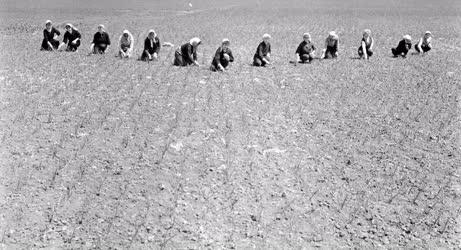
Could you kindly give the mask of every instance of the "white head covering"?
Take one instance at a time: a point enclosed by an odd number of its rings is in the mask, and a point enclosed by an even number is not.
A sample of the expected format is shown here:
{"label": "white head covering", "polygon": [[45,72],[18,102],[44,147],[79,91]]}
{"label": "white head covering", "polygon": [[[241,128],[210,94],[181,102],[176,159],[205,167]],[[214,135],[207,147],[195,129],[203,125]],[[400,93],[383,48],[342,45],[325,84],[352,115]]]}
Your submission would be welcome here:
{"label": "white head covering", "polygon": [[306,33],[303,34],[303,38],[311,38],[311,35],[310,34],[306,32]]}
{"label": "white head covering", "polygon": [[130,32],[129,31],[125,29],[122,33],[123,34],[130,34]]}
{"label": "white head covering", "polygon": [[432,35],[431,31],[427,31],[426,30],[425,35]]}
{"label": "white head covering", "polygon": [[230,44],[230,40],[228,38],[224,38],[222,41],[222,44],[226,44],[224,43],[229,44]]}
{"label": "white head covering", "polygon": [[335,31],[330,31],[329,33],[329,37],[333,38],[334,39],[338,39],[338,36]]}
{"label": "white head covering", "polygon": [[103,24],[99,24],[98,27],[99,28],[103,28],[101,29],[105,30],[105,26]]}
{"label": "white head covering", "polygon": [[403,38],[403,39],[407,40],[411,40],[411,36],[407,34],[408,35],[404,35]]}
{"label": "white head covering", "polygon": [[189,42],[192,46],[195,42],[195,44],[200,44],[201,42],[201,40],[197,37],[195,37],[189,40],[191,41]]}
{"label": "white head covering", "polygon": [[52,21],[50,20],[46,20],[45,24],[52,24]]}
{"label": "white head covering", "polygon": [[369,29],[365,29],[363,32],[363,34],[367,34],[370,35],[371,34],[371,30]]}
{"label": "white head covering", "polygon": [[155,38],[157,35],[154,29],[151,29],[148,31],[148,35],[152,33],[153,33]]}
{"label": "white head covering", "polygon": [[68,23],[64,26],[67,27],[67,26],[71,27],[72,30],[76,30],[77,32],[78,29],[74,27],[71,23]]}
{"label": "white head covering", "polygon": [[271,36],[270,35],[266,33],[266,34],[263,35],[263,39],[271,39]]}

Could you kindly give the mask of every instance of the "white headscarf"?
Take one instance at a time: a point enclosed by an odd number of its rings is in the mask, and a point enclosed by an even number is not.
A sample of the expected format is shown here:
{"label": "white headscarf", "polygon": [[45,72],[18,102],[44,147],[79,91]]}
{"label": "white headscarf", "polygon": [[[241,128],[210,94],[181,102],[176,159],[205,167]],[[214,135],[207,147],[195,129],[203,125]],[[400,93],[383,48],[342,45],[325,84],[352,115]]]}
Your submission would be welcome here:
{"label": "white headscarf", "polygon": [[189,42],[192,46],[194,43],[198,45],[199,43],[200,45],[201,41],[198,37],[195,37],[189,40],[191,41]]}

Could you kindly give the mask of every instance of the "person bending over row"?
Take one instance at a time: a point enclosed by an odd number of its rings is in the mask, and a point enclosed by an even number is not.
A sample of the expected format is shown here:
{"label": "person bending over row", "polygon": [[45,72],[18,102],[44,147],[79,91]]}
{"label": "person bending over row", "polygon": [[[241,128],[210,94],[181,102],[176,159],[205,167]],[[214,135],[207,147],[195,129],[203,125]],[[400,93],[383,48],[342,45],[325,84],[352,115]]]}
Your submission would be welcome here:
{"label": "person bending over row", "polygon": [[401,56],[405,58],[412,46],[411,41],[411,36],[409,35],[405,35],[401,41],[399,42],[397,47],[396,48],[392,48],[391,51],[395,58],[396,57]]}
{"label": "person bending over row", "polygon": [[309,33],[304,33],[303,36],[303,40],[298,46],[296,51],[296,55],[295,64],[298,63],[311,63],[315,56],[315,51],[316,49],[314,45],[311,41],[311,37]]}
{"label": "person bending over row", "polygon": [[367,29],[365,29],[363,33],[363,36],[361,41],[361,45],[358,49],[358,54],[361,59],[369,59],[369,57],[373,55],[373,51],[372,50],[374,43],[373,39],[371,36],[371,30]]}
{"label": "person bending over row", "polygon": [[124,30],[122,34],[119,39],[119,54],[120,58],[129,58],[131,57],[134,46],[134,40],[133,36],[128,30]]}
{"label": "person bending over row", "polygon": [[64,35],[63,42],[60,46],[59,50],[62,50],[64,46],[66,46],[65,50],[71,52],[77,52],[79,45],[80,47],[81,41],[81,34],[72,24],[68,23],[65,26],[66,31]]}
{"label": "person bending over row", "polygon": [[228,67],[230,63],[234,61],[234,57],[230,48],[229,49],[230,43],[229,39],[225,38],[222,42],[221,46],[217,49],[211,65],[209,70],[216,71],[225,71]]}
{"label": "person bending over row", "polygon": [[59,47],[60,42],[59,41],[55,39],[55,37],[60,36],[60,32],[55,28],[52,26],[52,22],[48,19],[45,24],[45,28],[43,31],[44,38],[42,42],[41,49],[42,50],[50,51],[57,50]]}
{"label": "person bending over row", "polygon": [[141,60],[146,61],[150,61],[159,59],[158,58],[158,54],[160,50],[161,46],[159,38],[157,36],[156,32],[152,29],[148,31],[148,35],[145,40],[144,43],[144,48],[143,52],[141,56]]}
{"label": "person bending over row", "polygon": [[432,47],[431,43],[432,39],[432,34],[430,31],[426,31],[424,35],[419,41],[416,45],[415,43],[415,50],[420,54],[425,54],[426,52],[430,51]]}
{"label": "person bending over row", "polygon": [[200,44],[201,44],[201,40],[199,38],[195,37],[196,38],[192,38],[189,42],[184,44],[178,48],[175,52],[175,58],[173,64],[173,65],[178,66],[187,66],[192,65],[199,66],[199,64],[197,60],[197,49]]}
{"label": "person bending over row", "polygon": [[109,48],[111,43],[110,38],[108,34],[105,30],[105,29],[104,25],[100,24],[99,26],[98,24],[98,31],[94,34],[92,44],[91,42],[90,51],[94,54],[104,54],[108,48]]}
{"label": "person bending over row", "polygon": [[325,41],[325,47],[326,47],[323,51],[321,58],[324,59],[337,58],[338,54],[338,46],[339,38],[335,31],[331,31]]}
{"label": "person bending over row", "polygon": [[255,54],[253,60],[253,65],[258,67],[263,66],[269,65],[271,64],[270,60],[271,50],[271,46],[270,41],[271,37],[268,33],[263,35],[263,40],[258,46]]}

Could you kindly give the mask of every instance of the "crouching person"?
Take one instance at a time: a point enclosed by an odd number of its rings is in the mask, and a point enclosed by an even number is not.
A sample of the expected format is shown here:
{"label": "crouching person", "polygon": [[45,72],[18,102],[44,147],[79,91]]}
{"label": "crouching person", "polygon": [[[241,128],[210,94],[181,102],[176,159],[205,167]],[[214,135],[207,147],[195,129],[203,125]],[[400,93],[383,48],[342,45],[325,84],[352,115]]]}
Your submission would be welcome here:
{"label": "crouching person", "polygon": [[132,35],[128,30],[124,30],[122,34],[119,39],[119,54],[120,58],[129,58],[131,57],[134,45],[134,39]]}
{"label": "crouching person", "polygon": [[98,30],[94,35],[92,43],[90,47],[91,52],[94,54],[104,54],[108,48],[109,48],[111,43],[110,38],[108,34],[105,30],[105,29],[104,25],[100,24],[99,26],[98,24]]}
{"label": "crouching person", "polygon": [[303,40],[299,45],[296,51],[296,57],[295,64],[298,63],[311,63],[315,56],[315,51],[316,49],[314,45],[311,41],[311,37],[309,33],[304,33],[303,38]]}
{"label": "crouching person", "polygon": [[60,35],[60,33],[57,29],[52,26],[52,22],[48,19],[45,24],[45,28],[43,31],[44,38],[43,39],[41,47],[41,50],[52,51],[54,51],[58,49],[60,42],[54,38]]}
{"label": "crouching person", "polygon": [[409,35],[405,35],[401,41],[399,42],[397,47],[396,48],[392,48],[391,51],[394,57],[396,57],[401,56],[405,58],[411,48],[412,44],[411,43],[411,36]]}
{"label": "crouching person", "polygon": [[271,46],[270,41],[271,37],[268,33],[263,35],[263,40],[258,46],[255,54],[253,60],[253,65],[258,67],[263,66],[270,65],[271,63],[270,59],[271,51]]}
{"label": "crouching person", "polygon": [[201,44],[201,40],[199,38],[195,37],[196,38],[192,38],[189,42],[184,44],[178,48],[175,52],[175,58],[173,64],[173,65],[178,66],[187,66],[192,65],[199,66],[199,64],[197,60],[197,49],[200,44]]}
{"label": "crouching person", "polygon": [[140,59],[143,61],[150,61],[157,60],[158,58],[158,54],[160,50],[161,46],[159,38],[157,36],[156,32],[152,29],[148,31],[148,35],[144,41],[144,49]]}
{"label": "crouching person", "polygon": [[369,59],[369,57],[373,55],[373,51],[372,50],[374,43],[373,39],[371,36],[371,30],[367,29],[365,29],[363,33],[363,37],[362,38],[360,47],[358,49],[358,54],[361,59]]}
{"label": "crouching person", "polygon": [[225,71],[229,66],[230,62],[234,62],[234,58],[232,52],[229,47],[230,43],[229,39],[223,39],[222,44],[216,51],[216,52],[209,70],[216,71]]}
{"label": "crouching person", "polygon": [[426,31],[424,35],[415,46],[415,50],[420,54],[424,54],[429,51],[430,51],[432,47],[431,43],[432,37],[432,35],[430,31]]}
{"label": "crouching person", "polygon": [[79,47],[81,43],[81,36],[80,32],[71,24],[69,23],[65,25],[65,27],[66,31],[63,38],[63,43],[59,46],[59,50],[61,50],[66,46],[65,50],[68,51],[73,52],[77,52]]}
{"label": "crouching person", "polygon": [[338,48],[339,38],[337,34],[333,31],[331,31],[325,41],[325,48],[323,51],[321,58],[324,59],[328,59],[337,58],[338,56]]}

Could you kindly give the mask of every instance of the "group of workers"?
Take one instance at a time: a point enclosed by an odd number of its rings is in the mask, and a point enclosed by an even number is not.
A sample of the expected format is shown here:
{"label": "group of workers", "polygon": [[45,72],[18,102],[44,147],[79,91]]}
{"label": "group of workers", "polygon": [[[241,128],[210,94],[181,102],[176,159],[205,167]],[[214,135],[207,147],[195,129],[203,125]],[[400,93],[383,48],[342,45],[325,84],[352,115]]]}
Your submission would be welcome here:
{"label": "group of workers", "polygon": [[[56,39],[61,33],[53,26],[51,21],[47,20],[45,24],[45,28],[43,32],[44,38],[40,49],[50,51],[56,50],[76,52],[81,44],[81,34],[73,25],[69,23],[65,25],[65,31],[62,44]],[[177,66],[199,65],[197,58],[197,49],[201,42],[200,38],[194,37],[189,42],[182,45],[176,49],[173,64]],[[222,71],[226,70],[234,59],[230,46],[230,42],[227,38],[222,40],[221,46],[216,51],[211,64],[210,69],[214,71]],[[303,40],[296,49],[296,57],[293,63],[310,63],[315,57],[316,48],[312,41],[309,33],[303,33]],[[150,61],[157,60],[161,45],[159,38],[154,30],[149,30],[147,36],[144,41],[144,47],[140,59],[144,61]],[[268,34],[264,34],[261,42],[258,46],[253,58],[253,66],[265,66],[271,64],[271,46],[270,42],[271,36]],[[94,35],[90,48],[91,53],[96,54],[104,54],[111,45],[110,37],[106,31],[104,25],[100,24],[97,31]],[[133,35],[128,30],[124,30],[119,38],[118,49],[118,56],[121,58],[129,58],[133,55],[134,41]],[[339,36],[333,31],[331,31],[325,41],[325,46],[319,59],[328,59],[338,57],[338,50]],[[371,35],[371,30],[365,29],[363,34],[360,45],[358,49],[358,54],[361,59],[369,59],[373,54],[373,50],[374,40]],[[411,35],[405,35],[396,48],[392,48],[391,51],[394,57],[406,57],[412,46]],[[419,41],[414,47],[417,52],[421,54],[427,53],[432,47],[431,43],[432,35],[431,31],[426,31]],[[171,45],[169,42],[165,45]]]}

